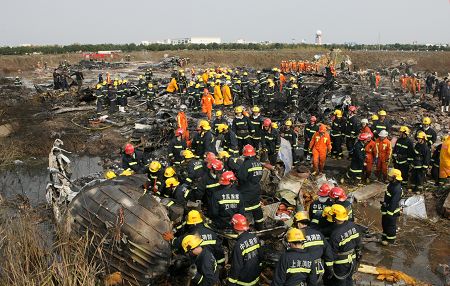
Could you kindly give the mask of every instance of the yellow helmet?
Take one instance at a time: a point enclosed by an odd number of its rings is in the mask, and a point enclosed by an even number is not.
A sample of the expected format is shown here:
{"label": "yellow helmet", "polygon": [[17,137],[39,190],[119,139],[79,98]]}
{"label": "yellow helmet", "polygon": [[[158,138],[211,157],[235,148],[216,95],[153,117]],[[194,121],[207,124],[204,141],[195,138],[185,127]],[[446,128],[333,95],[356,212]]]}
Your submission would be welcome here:
{"label": "yellow helmet", "polygon": [[170,166],[166,168],[164,173],[164,177],[168,178],[173,177],[176,173],[175,169],[172,167]]}
{"label": "yellow helmet", "polygon": [[183,249],[186,253],[194,249],[199,246],[202,242],[203,240],[197,235],[188,235],[184,237],[182,241],[182,247]]}
{"label": "yellow helmet", "polygon": [[420,130],[417,134],[416,138],[419,139],[426,139],[426,137],[427,137],[425,132],[421,131]]}
{"label": "yellow helmet", "polygon": [[195,86],[195,88],[200,88],[200,84],[198,82]]}
{"label": "yellow helmet", "polygon": [[425,117],[424,116],[423,121],[422,123],[425,125],[427,125],[431,124],[431,118],[427,117]]}
{"label": "yellow helmet", "polygon": [[157,161],[152,161],[149,166],[149,171],[153,173],[158,172],[162,167],[161,163]]}
{"label": "yellow helmet", "polygon": [[229,153],[226,151],[220,151],[218,154],[218,158],[221,159],[225,158],[229,158],[231,157]]}
{"label": "yellow helmet", "polygon": [[187,215],[186,224],[191,225],[201,223],[203,222],[203,219],[199,211],[195,210],[191,210]]}
{"label": "yellow helmet", "polygon": [[143,79],[145,77],[143,75],[139,75],[139,79]]}
{"label": "yellow helmet", "polygon": [[277,122],[272,122],[271,128],[272,127],[274,129],[278,129],[278,125]]}
{"label": "yellow helmet", "polygon": [[194,158],[195,156],[191,150],[184,150],[182,153],[182,154],[186,160],[187,159]]}
{"label": "yellow helmet", "polygon": [[252,108],[252,112],[257,113],[261,112],[260,111],[260,108],[257,106],[255,106]]}
{"label": "yellow helmet", "polygon": [[385,110],[380,110],[378,113],[379,116],[386,116],[387,114]]}
{"label": "yellow helmet", "polygon": [[396,177],[394,178],[398,181],[402,181],[403,180],[401,172],[399,169],[391,168],[390,170],[389,168],[388,176],[391,177]]}
{"label": "yellow helmet", "polygon": [[124,85],[125,84],[128,82],[125,78],[123,81]]}
{"label": "yellow helmet", "polygon": [[274,87],[275,85],[273,82],[269,82],[269,87]]}
{"label": "yellow helmet", "polygon": [[342,111],[340,110],[336,110],[334,111],[334,115],[335,115],[339,118],[343,117],[342,116]]}
{"label": "yellow helmet", "polygon": [[114,81],[113,85],[116,86],[118,85],[118,81]]}
{"label": "yellow helmet", "polygon": [[305,241],[305,237],[303,233],[300,229],[294,228],[290,228],[292,229],[289,229],[286,235],[288,243],[289,242],[301,242]]}
{"label": "yellow helmet", "polygon": [[166,188],[172,187],[175,187],[179,185],[180,183],[175,177],[171,177],[167,179],[166,180],[165,182]]}
{"label": "yellow helmet", "polygon": [[202,128],[204,130],[210,130],[211,128],[209,122],[205,120],[200,120],[199,124],[198,126]]}
{"label": "yellow helmet", "polygon": [[241,106],[237,106],[235,109],[235,113],[242,113],[243,111],[243,107]]}
{"label": "yellow helmet", "polygon": [[212,81],[210,84],[211,87],[214,87],[215,85],[214,81],[213,83]]}
{"label": "yellow helmet", "polygon": [[237,84],[241,84],[241,80],[237,80],[236,82]]}
{"label": "yellow helmet", "polygon": [[333,218],[332,215],[333,215],[331,206],[328,206],[324,208],[322,213],[322,217],[326,217],[326,218],[328,222],[333,222]]}
{"label": "yellow helmet", "polygon": [[290,81],[295,81],[295,77],[290,77]]}
{"label": "yellow helmet", "polygon": [[331,211],[334,215],[336,219],[336,220],[343,221],[344,221],[348,220],[349,216],[348,217],[347,209],[343,206],[339,204],[333,204],[331,208],[333,209]]}
{"label": "yellow helmet", "polygon": [[215,114],[216,117],[222,116],[223,114],[221,110],[217,110]]}
{"label": "yellow helmet", "polygon": [[134,174],[134,171],[130,169],[127,169],[123,171],[122,172],[120,175],[121,176],[130,176]]}
{"label": "yellow helmet", "polygon": [[408,135],[410,134],[410,129],[406,126],[401,126],[399,131]]}
{"label": "yellow helmet", "polygon": [[373,114],[371,117],[372,122],[373,121],[375,121],[379,120],[379,118],[377,114]]}
{"label": "yellow helmet", "polygon": [[102,85],[106,85],[107,83],[107,81],[103,81],[102,84]]}
{"label": "yellow helmet", "polygon": [[102,86],[102,84],[97,84],[96,87],[96,89],[100,89]]}
{"label": "yellow helmet", "polygon": [[195,82],[194,81],[190,81],[189,84],[190,88],[191,87],[195,85]]}
{"label": "yellow helmet", "polygon": [[108,179],[113,179],[117,177],[114,171],[110,170],[108,170],[105,174],[105,178]]}
{"label": "yellow helmet", "polygon": [[297,89],[298,87],[298,85],[297,84],[293,84],[292,87],[293,89]]}
{"label": "yellow helmet", "polygon": [[153,88],[153,84],[151,83],[149,83],[148,86],[148,88]]}
{"label": "yellow helmet", "polygon": [[298,222],[306,220],[310,221],[309,220],[309,216],[308,212],[304,211],[300,211],[298,212],[294,215],[295,222],[296,221]]}
{"label": "yellow helmet", "polygon": [[226,130],[228,130],[228,125],[224,124],[219,124],[217,128],[219,133],[222,133]]}
{"label": "yellow helmet", "polygon": [[287,121],[286,119],[285,126],[292,126],[292,121],[288,119]]}
{"label": "yellow helmet", "polygon": [[123,83],[122,79],[121,81],[120,79],[118,82],[119,85]]}
{"label": "yellow helmet", "polygon": [[245,76],[249,74],[246,72],[244,72],[243,75],[245,75]]}

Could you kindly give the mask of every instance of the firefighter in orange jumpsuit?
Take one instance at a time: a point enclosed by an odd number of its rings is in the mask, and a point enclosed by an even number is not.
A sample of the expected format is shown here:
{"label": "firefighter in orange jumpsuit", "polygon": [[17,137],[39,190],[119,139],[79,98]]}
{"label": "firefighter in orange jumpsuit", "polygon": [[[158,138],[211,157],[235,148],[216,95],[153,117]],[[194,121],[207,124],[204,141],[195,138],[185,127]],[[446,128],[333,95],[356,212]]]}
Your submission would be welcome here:
{"label": "firefighter in orange jumpsuit", "polygon": [[322,173],[324,168],[327,155],[331,152],[331,147],[332,149],[330,136],[326,130],[326,125],[321,124],[318,131],[314,134],[309,144],[309,148],[312,152],[313,156],[313,163],[314,171],[313,175],[316,175]]}
{"label": "firefighter in orange jumpsuit", "polygon": [[407,83],[408,91],[414,95],[416,95],[417,87],[418,80],[417,79],[415,74],[413,74],[413,76],[408,79]]}
{"label": "firefighter in orange jumpsuit", "polygon": [[376,147],[377,159],[376,175],[380,181],[387,181],[387,174],[388,168],[390,161],[392,152],[391,143],[388,138],[388,133],[385,129],[379,132],[379,138],[375,141]]}
{"label": "firefighter in orange jumpsuit", "polygon": [[209,93],[208,89],[205,88],[203,94],[201,101],[202,111],[203,113],[207,115],[209,121],[212,117],[212,110],[214,102],[215,101],[213,96]]}
{"label": "firefighter in orange jumpsuit", "polygon": [[184,139],[185,139],[187,143],[189,140],[188,122],[187,119],[185,112],[187,108],[187,106],[183,104],[183,105],[180,106],[180,110],[177,115],[177,126],[183,130],[182,137]]}
{"label": "firefighter in orange jumpsuit", "polygon": [[379,72],[377,72],[375,78],[375,88],[377,89],[379,88],[380,80],[381,82],[381,77]]}
{"label": "firefighter in orange jumpsuit", "polygon": [[374,138],[373,133],[370,128],[368,119],[364,118],[362,119],[361,120],[361,126],[360,133],[366,133],[370,134],[373,139],[373,136]]}
{"label": "firefighter in orange jumpsuit", "polygon": [[405,73],[404,76],[403,74],[400,78],[400,81],[403,92],[406,92],[407,83],[408,79]]}
{"label": "firefighter in orange jumpsuit", "polygon": [[366,155],[365,160],[364,166],[365,165],[364,179],[367,184],[368,182],[369,184],[372,173],[374,158],[376,158],[377,154],[376,149],[376,145],[375,141],[372,140],[373,136],[371,133],[364,133],[370,136],[371,140],[369,142],[365,147],[365,151]]}
{"label": "firefighter in orange jumpsuit", "polygon": [[280,92],[282,92],[284,83],[286,82],[286,78],[283,73],[280,73]]}

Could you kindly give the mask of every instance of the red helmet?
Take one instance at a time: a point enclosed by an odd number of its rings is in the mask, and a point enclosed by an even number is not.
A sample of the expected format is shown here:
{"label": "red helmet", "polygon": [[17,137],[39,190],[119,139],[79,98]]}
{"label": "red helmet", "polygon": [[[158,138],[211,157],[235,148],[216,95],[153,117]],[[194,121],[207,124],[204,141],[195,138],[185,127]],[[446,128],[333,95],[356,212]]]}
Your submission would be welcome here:
{"label": "red helmet", "polygon": [[216,159],[216,155],[215,154],[211,152],[208,152],[204,154],[205,161],[208,165],[209,164],[215,159]]}
{"label": "red helmet", "polygon": [[371,134],[369,133],[362,133],[358,136],[358,140],[363,141],[369,140],[371,138]]}
{"label": "red helmet", "polygon": [[124,150],[125,154],[130,155],[132,155],[133,154],[135,150],[133,145],[129,143],[125,145],[125,149]]}
{"label": "red helmet", "polygon": [[310,118],[310,122],[316,122],[317,120],[318,119],[314,116],[311,116]]}
{"label": "red helmet", "polygon": [[355,112],[357,110],[356,106],[351,105],[351,106],[348,107],[348,110],[351,112]]}
{"label": "red helmet", "polygon": [[248,221],[247,220],[245,216],[241,214],[234,214],[231,220],[231,225],[232,225],[234,230],[241,231],[245,231],[249,229]]}
{"label": "red helmet", "polygon": [[223,165],[222,161],[221,161],[217,159],[214,159],[206,166],[210,169],[212,169],[216,171],[221,171],[223,169]]}
{"label": "red helmet", "polygon": [[268,127],[270,127],[272,122],[270,118],[266,118],[265,120],[264,118],[263,125],[263,126]]}
{"label": "red helmet", "polygon": [[333,199],[338,199],[340,201],[345,201],[347,198],[347,196],[345,192],[342,188],[338,187],[333,187],[330,192],[329,197]]}
{"label": "red helmet", "polygon": [[254,156],[256,155],[256,152],[253,146],[249,144],[248,144],[243,147],[243,154],[245,157]]}
{"label": "red helmet", "polygon": [[182,128],[178,128],[175,132],[175,136],[178,137],[183,135],[184,131]]}
{"label": "red helmet", "polygon": [[318,130],[320,131],[318,132],[326,132],[327,129],[325,125],[323,124],[320,125]]}
{"label": "red helmet", "polygon": [[220,181],[219,179],[219,184],[224,185],[229,185],[236,181],[237,179],[235,175],[232,171],[225,171],[221,176]]}
{"label": "red helmet", "polygon": [[328,197],[330,193],[330,189],[331,190],[329,185],[325,183],[323,184],[322,185],[319,190],[318,195],[322,197]]}

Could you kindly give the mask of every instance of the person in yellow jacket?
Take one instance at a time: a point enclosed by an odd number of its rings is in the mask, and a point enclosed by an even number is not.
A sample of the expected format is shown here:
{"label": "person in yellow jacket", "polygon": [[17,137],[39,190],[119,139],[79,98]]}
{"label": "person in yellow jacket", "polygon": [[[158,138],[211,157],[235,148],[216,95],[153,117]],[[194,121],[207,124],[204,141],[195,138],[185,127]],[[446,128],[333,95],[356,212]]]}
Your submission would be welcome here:
{"label": "person in yellow jacket", "polygon": [[225,107],[232,107],[233,101],[233,100],[230,88],[229,85],[230,87],[231,82],[227,80],[225,84],[222,88],[222,94],[224,102],[223,102]]}
{"label": "person in yellow jacket", "polygon": [[447,135],[445,140],[443,140],[443,141],[440,154],[439,177],[440,180],[445,180],[449,178],[450,176],[450,136]]}
{"label": "person in yellow jacket", "polygon": [[215,83],[214,90],[214,95],[215,105],[219,105],[217,106],[223,105],[223,98],[221,90],[220,81],[221,80],[217,80]]}
{"label": "person in yellow jacket", "polygon": [[175,78],[173,77],[167,87],[166,91],[170,93],[174,93],[174,92],[178,91],[179,88],[177,82]]}

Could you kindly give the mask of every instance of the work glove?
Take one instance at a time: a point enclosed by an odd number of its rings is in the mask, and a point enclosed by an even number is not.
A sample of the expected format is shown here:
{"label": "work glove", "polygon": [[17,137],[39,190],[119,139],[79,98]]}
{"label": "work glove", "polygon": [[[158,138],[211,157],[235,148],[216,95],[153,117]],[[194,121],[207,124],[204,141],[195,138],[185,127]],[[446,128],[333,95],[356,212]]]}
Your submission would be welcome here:
{"label": "work glove", "polygon": [[356,261],[359,261],[357,262],[361,261],[362,255],[362,251],[359,249],[357,249],[355,250],[356,254]]}
{"label": "work glove", "polygon": [[162,236],[164,240],[169,242],[173,240],[174,238],[174,233],[171,231],[166,231],[168,232],[164,232],[162,235]]}
{"label": "work glove", "polygon": [[188,276],[193,277],[195,277],[197,273],[197,268],[195,264],[193,264],[189,267],[188,272]]}

